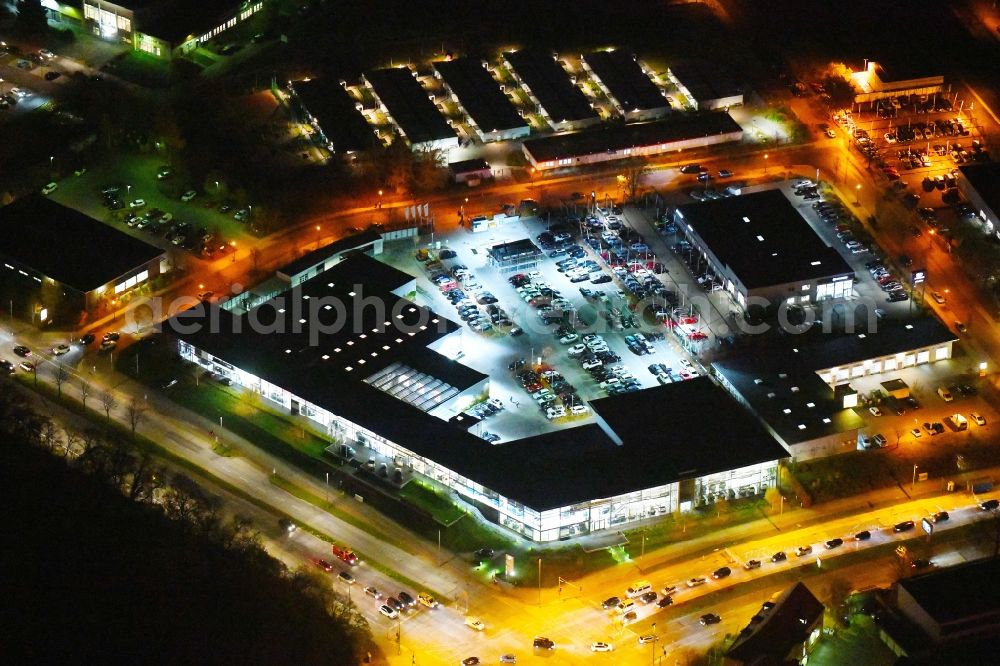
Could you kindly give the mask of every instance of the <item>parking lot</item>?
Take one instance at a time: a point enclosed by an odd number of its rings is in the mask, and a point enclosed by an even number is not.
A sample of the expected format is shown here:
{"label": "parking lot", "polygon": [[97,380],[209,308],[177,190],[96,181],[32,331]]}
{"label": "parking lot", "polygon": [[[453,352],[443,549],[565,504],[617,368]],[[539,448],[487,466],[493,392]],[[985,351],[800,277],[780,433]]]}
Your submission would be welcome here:
{"label": "parking lot", "polygon": [[[657,318],[631,311],[637,301],[627,284],[638,285],[637,271],[619,270],[616,275],[605,258],[581,240],[581,225],[563,222],[550,224],[538,218],[526,218],[480,234],[459,231],[454,237],[441,241],[442,250],[418,251],[423,261],[410,250],[388,255],[387,261],[418,276],[418,296],[436,311],[456,320],[466,320],[461,362],[491,376],[491,395],[503,409],[474,427],[479,435],[498,442],[518,439],[566,425],[586,422],[591,416],[588,404],[593,399],[689,378],[701,373]],[[488,263],[488,249],[495,244],[527,237],[547,249],[533,269],[503,273]],[[660,278],[651,271],[643,277],[663,286]],[[575,265],[556,263],[574,258]],[[567,257],[570,248],[577,257]]]}

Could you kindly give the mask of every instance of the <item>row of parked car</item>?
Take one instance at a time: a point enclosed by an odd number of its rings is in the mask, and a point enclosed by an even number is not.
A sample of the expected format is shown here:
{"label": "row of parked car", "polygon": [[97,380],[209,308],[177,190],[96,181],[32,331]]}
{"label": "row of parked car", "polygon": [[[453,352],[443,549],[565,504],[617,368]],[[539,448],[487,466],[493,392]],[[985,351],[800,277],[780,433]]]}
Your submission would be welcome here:
{"label": "row of parked car", "polygon": [[866,266],[872,277],[880,287],[887,295],[888,302],[899,302],[908,300],[909,297],[899,279],[892,273],[888,269],[881,260],[875,260],[869,261]]}

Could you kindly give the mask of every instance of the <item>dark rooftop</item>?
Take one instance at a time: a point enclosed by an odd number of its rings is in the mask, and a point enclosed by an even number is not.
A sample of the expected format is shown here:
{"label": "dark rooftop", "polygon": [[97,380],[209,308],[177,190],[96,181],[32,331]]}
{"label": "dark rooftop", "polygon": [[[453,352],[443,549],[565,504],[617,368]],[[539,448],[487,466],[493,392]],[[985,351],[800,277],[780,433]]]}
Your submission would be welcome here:
{"label": "dark rooftop", "polygon": [[854,273],[837,250],[825,244],[779,189],[772,189],[741,196],[683,205],[676,210],[685,224],[690,225],[714,255],[736,275],[749,290]]}
{"label": "dark rooftop", "polygon": [[456,137],[456,133],[430,99],[427,93],[408,67],[398,67],[367,71],[364,77],[372,87],[380,101],[384,104],[411,144],[417,144]]}
{"label": "dark rooftop", "polygon": [[494,245],[489,248],[489,254],[497,261],[506,261],[541,254],[539,248],[528,238],[506,242]]}
{"label": "dark rooftop", "polygon": [[594,129],[527,140],[524,145],[537,162],[546,162],[567,158],[582,157],[633,148],[645,147],[708,136],[742,132],[742,128],[726,112],[713,111],[707,112],[676,114],[667,119],[644,123],[633,123],[622,125],[611,125]]}
{"label": "dark rooftop", "polygon": [[527,123],[519,114],[511,101],[500,89],[499,85],[483,65],[483,61],[477,58],[465,57],[447,61],[436,61],[434,66],[452,91],[459,99],[462,106],[482,132],[488,132],[526,127]]}
{"label": "dark rooftop", "polygon": [[642,70],[632,53],[624,50],[605,50],[585,54],[583,59],[596,76],[610,92],[616,101],[625,111],[658,109],[670,106],[663,94]]}
{"label": "dark rooftop", "polygon": [[484,159],[478,158],[455,162],[451,162],[448,166],[451,171],[456,174],[472,172],[484,170],[490,168],[489,163]]}
{"label": "dark rooftop", "polygon": [[818,370],[846,365],[868,359],[882,357],[918,348],[938,345],[957,340],[956,335],[934,317],[929,316],[908,320],[880,320],[875,331],[835,336],[823,336],[819,343],[797,347],[798,363]]}
{"label": "dark rooftop", "polygon": [[727,68],[719,64],[697,59],[688,59],[672,63],[669,68],[674,77],[684,86],[695,100],[700,103],[706,100],[722,99],[742,94],[743,88]]}
{"label": "dark rooftop", "polygon": [[842,401],[835,397],[834,390],[816,374],[815,369],[801,366],[793,353],[783,356],[756,353],[713,363],[713,369],[744,398],[763,421],[789,446],[832,434],[860,428],[865,424],[853,410],[843,408]]}
{"label": "dark rooftop", "polygon": [[64,206],[38,194],[22,198],[0,209],[0,253],[19,263],[80,292],[84,293],[109,283],[163,255],[164,251],[73,209]]}
{"label": "dark rooftop", "polygon": [[794,648],[805,643],[816,622],[824,613],[824,606],[802,582],[798,582],[779,596],[772,608],[760,610],[754,619],[737,636],[725,657],[756,666],[785,666],[785,659]]}
{"label": "dark rooftop", "polygon": [[944,75],[941,71],[928,70],[925,64],[916,59],[908,57],[892,58],[886,56],[875,60],[877,66],[879,77],[883,82],[898,82]]}
{"label": "dark rooftop", "polygon": [[[906,590],[928,615],[939,625],[949,625],[978,617],[985,624],[997,624],[1000,620],[1000,559],[983,559],[943,568],[899,581],[899,587]],[[947,635],[948,630],[945,626],[942,633]]]}
{"label": "dark rooftop", "polygon": [[[113,0],[112,3],[140,13],[133,29],[165,40],[175,45],[185,41],[189,37],[199,36],[221,24],[224,18],[233,14],[242,5],[238,0]],[[225,31],[216,37],[225,41]]]}
{"label": "dark rooftop", "polygon": [[327,245],[310,252],[280,268],[277,272],[289,278],[317,265],[327,259],[352,250],[364,248],[376,242],[381,238],[381,234],[373,228],[362,232],[341,238]]}
{"label": "dark rooftop", "polygon": [[993,212],[996,215],[1000,215],[1000,162],[991,162],[989,163],[963,166],[959,167],[960,173],[976,191]]}
{"label": "dark rooftop", "polygon": [[355,101],[345,89],[338,83],[326,78],[294,82],[293,89],[303,105],[319,124],[324,134],[332,143],[336,152],[364,151],[373,148],[378,142],[373,131],[355,105]]}
{"label": "dark rooftop", "polygon": [[533,49],[526,49],[513,52],[505,52],[503,56],[544,109],[554,123],[592,119],[599,117],[580,89],[573,84],[565,70],[555,61],[550,53]]}
{"label": "dark rooftop", "polygon": [[[787,457],[788,453],[764,428],[757,419],[728,393],[706,376],[631,393],[599,399],[590,403],[593,410],[623,440],[621,457],[630,459],[619,462],[628,474],[642,477],[648,474],[640,468],[646,468],[655,475],[669,469],[674,475],[670,481],[724,471]],[[636,488],[651,487],[665,481],[650,477],[645,485]],[[600,469],[600,473],[608,473],[609,467]]]}

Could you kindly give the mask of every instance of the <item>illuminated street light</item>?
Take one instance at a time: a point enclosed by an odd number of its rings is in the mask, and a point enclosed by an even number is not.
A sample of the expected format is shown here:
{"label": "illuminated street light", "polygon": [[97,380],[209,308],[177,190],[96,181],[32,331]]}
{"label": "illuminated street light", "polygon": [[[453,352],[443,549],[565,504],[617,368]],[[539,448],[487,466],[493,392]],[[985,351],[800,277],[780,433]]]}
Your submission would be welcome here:
{"label": "illuminated street light", "polygon": [[234,240],[230,242],[230,244],[233,249],[232,259],[232,263],[235,263],[236,259],[237,252],[236,247],[237,244],[235,240]]}
{"label": "illuminated street light", "polygon": [[861,184],[857,184],[856,187],[856,199],[855,204],[860,206],[860,198]]}
{"label": "illuminated street light", "polygon": [[764,173],[765,177],[767,175],[767,171],[769,155],[766,152],[764,155],[764,161],[765,159],[764,166]]}

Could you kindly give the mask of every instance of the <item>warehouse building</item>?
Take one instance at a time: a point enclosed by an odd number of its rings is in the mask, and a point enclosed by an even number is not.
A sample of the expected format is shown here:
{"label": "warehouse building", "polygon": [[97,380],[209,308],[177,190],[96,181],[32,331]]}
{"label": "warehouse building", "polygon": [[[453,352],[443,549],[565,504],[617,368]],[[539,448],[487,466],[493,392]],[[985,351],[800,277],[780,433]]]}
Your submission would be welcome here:
{"label": "warehouse building", "polygon": [[982,164],[959,166],[960,177],[958,181],[959,188],[972,207],[978,219],[988,234],[996,234],[1000,240],[1000,163],[994,162]]}
{"label": "warehouse building", "polygon": [[591,402],[597,422],[494,445],[474,435],[459,416],[465,408],[489,395],[489,377],[451,359],[474,352],[463,344],[463,328],[407,299],[415,294],[414,278],[363,254],[351,254],[332,267],[245,313],[235,314],[206,303],[167,322],[164,328],[177,339],[179,355],[272,402],[276,407],[309,420],[363,458],[377,456],[407,471],[402,480],[419,474],[445,485],[491,520],[532,541],[547,542],[624,526],[658,515],[688,510],[706,503],[761,494],[776,483],[778,462],[787,453],[747,410],[706,377]]}
{"label": "warehouse building", "polygon": [[675,84],[689,106],[701,110],[727,109],[744,104],[744,88],[725,67],[699,59],[690,59],[673,63],[668,70],[668,77]]}
{"label": "warehouse building", "polygon": [[363,76],[365,83],[370,87],[379,103],[381,111],[391,119],[414,151],[430,149],[449,150],[458,146],[458,137],[449,120],[444,117],[418,81],[414,72],[406,66],[368,71]]}
{"label": "warehouse building", "polygon": [[312,126],[317,134],[319,144],[334,153],[345,154],[367,151],[378,145],[378,140],[359,109],[359,103],[354,100],[343,86],[326,78],[289,82],[289,91],[294,101],[293,108],[297,116]]}
{"label": "warehouse building", "polygon": [[513,52],[506,52],[502,55],[513,77],[529,96],[536,109],[557,132],[580,129],[599,123],[600,118],[580,89],[575,84],[552,55],[539,50],[529,49]]}
{"label": "warehouse building", "polygon": [[922,70],[915,68],[909,60],[904,59],[890,64],[867,60],[860,71],[850,73],[850,80],[855,90],[854,103],[873,102],[882,99],[907,95],[931,95],[947,90],[944,75],[928,74]]}
{"label": "warehouse building", "polygon": [[838,251],[824,243],[779,189],[773,189],[741,196],[683,205],[676,209],[674,217],[678,227],[697,252],[701,253],[726,290],[743,309],[752,304],[777,306],[782,303],[803,305],[831,299],[842,299],[852,295],[854,273]]}
{"label": "warehouse building", "polygon": [[726,112],[707,112],[688,114],[677,114],[660,121],[609,126],[602,128],[526,140],[521,148],[527,160],[537,171],[589,165],[637,157],[648,157],[676,151],[704,147],[742,140],[743,130]]}
{"label": "warehouse building", "polygon": [[606,95],[612,100],[621,116],[627,121],[645,121],[658,119],[670,113],[671,108],[666,98],[641,67],[634,55],[624,50],[609,49],[585,54],[582,59],[584,67],[590,73]]}
{"label": "warehouse building", "polygon": [[530,127],[486,68],[485,62],[477,58],[465,57],[434,62],[435,76],[442,80],[446,89],[470,120],[480,140],[484,142],[514,140],[526,137],[530,134]]}
{"label": "warehouse building", "polygon": [[907,320],[879,320],[874,324],[859,322],[859,332],[836,335],[825,334],[812,338],[802,335],[788,335],[769,348],[756,349],[754,354],[715,362],[713,368],[720,384],[758,416],[766,427],[796,460],[828,456],[857,449],[864,424],[855,410],[860,407],[859,391],[850,384],[864,378],[885,375],[887,380],[880,383],[885,391],[904,383],[891,381],[908,369],[952,358],[953,346],[958,338],[934,317],[920,317]]}
{"label": "warehouse building", "polygon": [[118,307],[142,287],[169,269],[164,251],[79,212],[39,195],[31,195],[0,208],[0,280],[9,299],[22,305],[18,310],[31,315],[35,323],[76,323],[84,316]]}
{"label": "warehouse building", "polygon": [[170,59],[176,54],[189,52],[247,20],[263,9],[266,0],[133,0],[83,0],[83,25],[92,33],[106,40],[127,43],[135,50],[144,52],[162,59]]}

